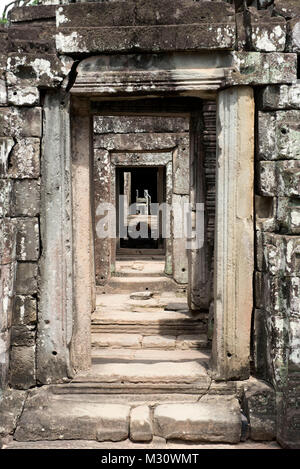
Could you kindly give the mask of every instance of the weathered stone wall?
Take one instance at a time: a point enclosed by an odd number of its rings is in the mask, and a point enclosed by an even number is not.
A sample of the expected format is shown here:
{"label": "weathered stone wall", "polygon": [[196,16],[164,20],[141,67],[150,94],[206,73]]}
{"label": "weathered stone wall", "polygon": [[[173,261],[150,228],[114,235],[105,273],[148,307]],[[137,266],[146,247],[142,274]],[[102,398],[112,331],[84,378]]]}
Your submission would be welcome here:
{"label": "weathered stone wall", "polygon": [[300,101],[300,84],[290,86],[268,86],[259,93],[258,108],[258,126],[256,164],[257,169],[256,224],[256,236],[257,250],[255,279],[256,291],[256,308],[254,318],[254,355],[255,365],[258,375],[273,384],[283,407],[279,417],[284,423],[281,427],[285,438],[292,440],[299,431],[297,421],[299,417],[299,409],[297,405],[297,389],[300,384],[300,351],[299,344],[300,318],[299,314],[300,270]]}
{"label": "weathered stone wall", "polygon": [[[35,358],[36,314],[40,314],[38,303],[38,262],[43,248],[39,236],[39,203],[43,177],[40,173],[40,141],[42,134],[42,114],[44,90],[61,87],[63,93],[68,92],[74,81],[76,63],[89,55],[115,52],[122,53],[216,51],[226,59],[228,67],[221,86],[249,85],[257,88],[256,200],[256,241],[255,304],[253,345],[255,373],[274,385],[277,391],[279,440],[292,447],[299,435],[299,240],[300,236],[299,223],[299,87],[297,83],[297,56],[300,52],[300,9],[298,0],[261,0],[244,2],[239,0],[228,2],[156,1],[128,3],[125,9],[116,2],[85,3],[56,6],[61,2],[49,0],[50,5],[28,6],[12,10],[8,27],[0,27],[0,151],[1,283],[0,330],[1,386],[11,383],[14,387],[27,388],[36,384]],[[48,379],[55,381],[57,377],[54,367],[48,370]],[[174,94],[178,89],[174,77],[167,76],[170,81],[174,80]],[[161,64],[156,56],[154,67]],[[8,362],[9,349],[11,354],[10,369]]]}
{"label": "weathered stone wall", "polygon": [[[71,58],[57,58],[55,51],[54,33],[55,25],[52,9],[51,11],[52,21],[48,21],[50,9],[43,7],[43,11],[31,28],[21,22],[9,28],[1,27],[0,32],[0,190],[1,274],[1,304],[0,311],[2,387],[10,383],[13,387],[25,389],[36,385],[36,345],[38,302],[38,263],[42,248],[40,240],[40,188],[42,183],[41,172],[42,102],[42,89],[59,87],[70,70]],[[8,358],[10,352],[10,367]]]}

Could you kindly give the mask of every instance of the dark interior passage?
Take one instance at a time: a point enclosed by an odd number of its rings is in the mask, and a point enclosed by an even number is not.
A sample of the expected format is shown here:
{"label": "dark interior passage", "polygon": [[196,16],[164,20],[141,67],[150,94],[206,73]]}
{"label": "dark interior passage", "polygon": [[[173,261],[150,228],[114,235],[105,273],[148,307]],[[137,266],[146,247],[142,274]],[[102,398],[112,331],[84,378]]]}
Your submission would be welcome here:
{"label": "dark interior passage", "polygon": [[119,208],[121,215],[119,219],[121,224],[124,219],[124,226],[119,226],[120,240],[120,248],[135,249],[157,249],[162,247],[162,240],[160,239],[158,221],[154,204],[163,202],[164,196],[164,172],[157,167],[128,167],[124,168],[117,168],[117,195],[123,195],[128,205],[128,214],[122,214],[122,202],[120,202]]}

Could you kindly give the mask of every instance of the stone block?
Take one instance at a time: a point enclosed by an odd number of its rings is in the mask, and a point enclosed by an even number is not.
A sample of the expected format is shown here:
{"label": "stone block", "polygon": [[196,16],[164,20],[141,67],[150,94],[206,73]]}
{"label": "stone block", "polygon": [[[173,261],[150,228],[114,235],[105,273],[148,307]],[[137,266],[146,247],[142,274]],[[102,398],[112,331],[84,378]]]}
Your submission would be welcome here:
{"label": "stone block", "polygon": [[[298,197],[300,196],[300,159],[297,161],[284,161],[276,162],[277,189],[277,193],[279,196]],[[300,144],[299,147],[299,153],[298,157],[300,157]]]}
{"label": "stone block", "polygon": [[300,375],[298,371],[289,373],[286,385],[282,393],[278,394],[278,413],[277,418],[278,422],[277,427],[277,440],[283,448],[294,449],[300,449],[299,428],[299,422],[300,416],[299,401]]}
{"label": "stone block", "polygon": [[[284,109],[288,110],[292,109],[296,109],[300,110],[300,84],[294,84],[296,85],[267,86],[263,89],[260,95],[261,108],[264,110],[277,110]],[[263,117],[263,115],[260,116]]]}
{"label": "stone block", "polygon": [[147,442],[152,440],[153,436],[153,429],[151,417],[150,412],[150,408],[146,405],[138,406],[131,410],[130,419],[130,439],[133,441],[138,441],[142,442],[143,441]]}
{"label": "stone block", "polygon": [[21,105],[25,105],[25,102],[33,101],[32,105],[39,102],[39,88],[52,87],[58,86],[69,73],[73,63],[73,58],[65,56],[58,57],[53,54],[27,53],[25,54],[11,53],[8,58],[7,65],[7,77],[8,93],[12,104]]}
{"label": "stone block", "polygon": [[281,233],[292,234],[300,234],[300,198],[296,198],[278,197],[277,202],[277,220],[279,225],[279,229]]}
{"label": "stone block", "polygon": [[259,174],[259,190],[260,194],[264,196],[271,197],[277,195],[277,191],[278,187],[277,188],[276,173],[276,163],[272,161],[263,161],[258,164]]}
{"label": "stone block", "polygon": [[[147,2],[147,9],[142,1],[134,2],[127,2],[126,11],[119,7],[118,3],[110,2],[104,5],[99,9],[97,5],[87,4],[61,6],[57,11],[58,34],[56,36],[57,51],[68,54],[79,52],[106,52],[121,51],[126,52],[134,50],[151,51],[221,49],[234,49],[235,35],[234,9],[229,5],[223,5],[222,12],[211,2],[202,2],[198,4],[188,0],[183,2],[178,0],[166,4],[153,0]],[[82,24],[82,17],[88,18],[86,22]],[[131,9],[135,12],[130,14]]]}
{"label": "stone block", "polygon": [[5,390],[8,384],[8,377],[10,358],[10,335],[9,331],[4,331],[6,332],[0,332],[0,388]]}
{"label": "stone block", "polygon": [[300,16],[299,8],[299,4],[298,0],[275,0],[271,3],[274,3],[273,9],[273,13],[276,15],[281,16],[287,19],[295,18]]}
{"label": "stone block", "polygon": [[300,160],[294,161],[295,160],[276,161],[261,161],[259,164],[259,185],[260,193],[264,196],[273,196],[296,197],[300,197]]}
{"label": "stone block", "polygon": [[69,400],[64,398],[54,398],[49,392],[42,390],[38,390],[30,393],[25,408],[19,421],[15,434],[15,440],[20,441],[55,440],[96,440],[98,435],[100,441],[119,441],[124,440],[128,437],[129,431],[129,421],[130,407],[126,405],[112,404],[106,404],[83,398],[73,400]]}
{"label": "stone block", "polygon": [[300,127],[299,123],[300,117],[300,111],[296,110],[291,111],[281,111],[270,113],[259,112],[258,119],[258,130],[259,134],[258,151],[258,155],[260,159],[265,160],[290,159],[300,159]]}
{"label": "stone block", "polygon": [[13,184],[13,202],[11,205],[10,214],[17,217],[21,216],[25,216],[32,217],[37,216],[40,212],[40,180],[33,180],[25,179],[23,180],[15,180]]}
{"label": "stone block", "polygon": [[244,18],[244,12],[242,12],[236,13],[237,42],[237,50],[242,50],[246,49],[247,40],[246,27],[245,29]]}
{"label": "stone block", "polygon": [[35,346],[13,346],[11,350],[11,354],[10,358],[11,362],[10,371],[10,383],[14,388],[21,389],[28,389],[36,384],[35,357]]}
{"label": "stone block", "polygon": [[8,99],[8,103],[15,106],[31,106],[39,104],[39,91],[37,87],[26,85],[20,85],[9,86],[7,91]]}
{"label": "stone block", "polygon": [[228,70],[226,73],[226,84],[230,86],[239,85],[254,85],[281,84],[297,83],[297,55],[292,53],[268,52],[270,53],[235,51],[231,52],[232,60],[232,70]]}
{"label": "stone block", "polygon": [[263,233],[263,261],[262,266],[263,270],[268,272],[272,275],[277,275],[289,277],[295,277],[299,276],[300,270],[300,241],[299,237],[267,233]]}
{"label": "stone block", "polygon": [[261,299],[262,307],[271,314],[279,314],[283,317],[288,315],[292,311],[294,311],[295,302],[297,299],[297,290],[296,286],[298,277],[291,277],[273,276],[267,273],[261,273]]}
{"label": "stone block", "polygon": [[35,298],[31,296],[20,295],[16,295],[14,303],[13,314],[12,319],[12,323],[14,326],[25,325],[35,325],[37,318],[37,302]]}
{"label": "stone block", "polygon": [[253,324],[253,359],[255,372],[257,376],[263,379],[271,380],[271,372],[270,357],[266,352],[268,349],[268,339],[266,325],[266,312],[262,309],[255,309],[254,313]]}
{"label": "stone block", "polygon": [[7,89],[6,84],[6,80],[2,79],[0,74],[0,106],[5,106],[8,104]]}
{"label": "stone block", "polygon": [[56,6],[53,1],[52,4],[44,4],[45,2],[42,4],[36,5],[32,8],[28,8],[27,6],[21,7],[17,7],[10,11],[9,12],[9,18],[12,23],[20,23],[28,21],[32,21],[48,19],[54,19],[56,14]]}
{"label": "stone block", "polygon": [[16,259],[16,220],[8,218],[4,218],[0,224],[0,264],[8,264],[14,262]]}
{"label": "stone block", "polygon": [[11,335],[11,344],[14,346],[34,346],[35,344],[35,337],[36,333],[35,328],[34,326],[19,325],[17,326],[12,326]]}
{"label": "stone block", "polygon": [[0,332],[5,332],[10,328],[12,320],[12,314],[14,293],[15,279],[15,263],[11,263],[4,265],[0,266]]}
{"label": "stone block", "polygon": [[0,165],[0,177],[7,177],[8,165],[11,153],[12,150],[15,144],[15,142],[12,138],[8,137],[0,137],[0,152],[1,156]]}
{"label": "stone block", "polygon": [[92,28],[99,24],[106,27],[111,26],[129,26],[185,24],[214,23],[230,22],[234,21],[235,11],[231,5],[222,5],[222,10],[216,5],[209,1],[203,1],[199,4],[195,4],[190,0],[175,0],[163,3],[158,0],[149,0],[146,6],[142,0],[128,1],[125,9],[120,7],[119,3],[112,2],[106,3],[99,9],[97,5],[89,4],[72,5],[62,6],[57,9],[56,18],[58,27],[63,26],[78,28],[82,28],[82,17],[87,15],[87,21],[84,26]]}
{"label": "stone block", "polygon": [[97,441],[119,441],[124,440],[128,437],[129,431],[129,419],[130,409],[128,406],[116,405],[111,405],[105,413],[106,408],[102,409],[101,421],[97,428],[97,432],[96,437]]}
{"label": "stone block", "polygon": [[10,166],[7,172],[8,177],[21,179],[28,178],[38,178],[40,174],[40,138],[22,138],[24,139],[19,139],[12,149],[10,156]]}
{"label": "stone block", "polygon": [[[300,324],[299,311],[295,314],[289,319],[289,341],[288,343],[290,348],[289,361],[289,372],[300,372],[300,350],[299,346],[300,342]],[[298,279],[298,292],[299,294],[300,279]]]}
{"label": "stone block", "polygon": [[265,441],[275,439],[276,435],[276,410],[275,391],[271,386],[264,382],[251,377],[244,385],[244,390],[243,407],[250,423],[250,438],[253,440],[258,440]]}
{"label": "stone block", "polygon": [[39,233],[39,223],[38,218],[19,218],[17,221],[18,232],[17,235],[17,244],[16,248],[17,254],[17,260],[22,261],[37,261],[39,258],[40,247],[39,249],[40,242]]}
{"label": "stone block", "polygon": [[42,117],[41,108],[37,107],[27,108],[5,107],[0,109],[0,136],[17,137],[15,138],[24,137],[41,137],[42,121]]}
{"label": "stone block", "polygon": [[195,404],[166,404],[158,405],[154,411],[154,434],[162,437],[166,439],[181,439],[189,441],[223,442],[236,443],[240,441],[241,431],[241,423],[240,408],[238,402],[235,398],[227,398],[223,396],[206,396],[201,399],[201,401]]}
{"label": "stone block", "polygon": [[258,10],[253,7],[249,7],[245,14],[247,38],[247,43],[250,49],[261,52],[282,52],[285,50],[286,36],[286,22],[284,18],[279,16],[272,17],[270,11],[266,10]]}
{"label": "stone block", "polygon": [[287,47],[288,51],[292,52],[296,52],[299,53],[300,51],[300,21],[299,17],[298,17],[287,22]]}
{"label": "stone block", "polygon": [[1,398],[0,405],[0,413],[1,417],[0,422],[0,436],[2,437],[13,434],[18,420],[21,415],[26,397],[26,392],[14,389],[7,389]]}
{"label": "stone block", "polygon": [[13,186],[13,184],[11,180],[4,179],[0,179],[0,219],[9,215],[11,210],[11,205],[13,190],[12,192]]}
{"label": "stone block", "polygon": [[18,262],[17,268],[16,285],[16,293],[21,294],[33,294],[37,292],[37,282],[38,268],[37,263],[31,262]]}
{"label": "stone block", "polygon": [[[154,149],[155,139],[159,139],[161,133],[177,133],[188,132],[189,126],[188,119],[183,117],[171,118],[160,116],[154,118],[151,116],[119,116],[117,120],[113,117],[109,116],[94,116],[94,135],[101,134],[100,147],[112,150],[145,150],[145,146],[140,146],[149,138],[151,142],[149,150]],[[171,148],[176,145],[173,136],[167,148]],[[118,138],[111,135],[105,138],[105,134],[125,134]],[[163,148],[164,141],[161,137],[161,142],[156,149]],[[155,134],[152,139],[151,136],[139,136],[139,134]],[[113,138],[113,146],[110,145]],[[96,142],[100,140],[95,137]],[[126,134],[135,134],[129,136]],[[134,145],[132,149],[130,145]]]}

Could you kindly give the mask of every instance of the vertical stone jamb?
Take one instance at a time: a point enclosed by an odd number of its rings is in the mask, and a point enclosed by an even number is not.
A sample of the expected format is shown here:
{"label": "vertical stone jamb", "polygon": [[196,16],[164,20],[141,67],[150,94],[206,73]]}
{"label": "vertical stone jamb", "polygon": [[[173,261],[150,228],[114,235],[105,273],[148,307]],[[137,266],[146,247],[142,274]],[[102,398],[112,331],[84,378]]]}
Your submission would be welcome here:
{"label": "vertical stone jamb", "polygon": [[42,151],[41,166],[42,179],[41,202],[41,239],[42,253],[39,264],[40,277],[39,286],[40,299],[38,317],[37,346],[37,381],[46,384],[59,381],[71,375],[69,346],[72,334],[73,312],[72,257],[72,209],[71,205],[70,144],[69,100],[61,91],[46,93],[44,104]]}
{"label": "vertical stone jamb", "polygon": [[73,99],[71,127],[72,139],[72,184],[73,218],[73,258],[74,318],[73,332],[71,346],[71,359],[73,368],[77,371],[88,369],[91,364],[91,315],[94,305],[95,286],[94,288],[95,278],[93,240],[93,223],[92,212],[93,206],[91,193],[92,135],[91,117],[89,111],[89,101],[77,98]]}
{"label": "vertical stone jamb", "polygon": [[254,102],[253,91],[251,87],[241,86],[224,90],[219,93],[217,101],[217,165],[215,251],[214,282],[214,328],[212,360],[214,378],[222,380],[233,379],[245,379],[249,378],[250,339],[251,317],[253,305],[253,290],[252,286],[254,265],[253,202],[254,154]]}
{"label": "vertical stone jamb", "polygon": [[[193,232],[196,228],[196,204],[205,204],[205,181],[204,158],[204,154],[202,142],[203,138],[203,133],[202,110],[191,113],[190,126],[190,202],[192,209],[192,226]],[[189,249],[188,254],[189,263],[188,286],[188,302],[190,310],[195,310],[208,309],[209,303],[209,298],[210,294],[208,290],[209,282],[209,277],[207,261],[207,257],[206,226],[204,228],[204,242],[202,248],[193,249]]]}

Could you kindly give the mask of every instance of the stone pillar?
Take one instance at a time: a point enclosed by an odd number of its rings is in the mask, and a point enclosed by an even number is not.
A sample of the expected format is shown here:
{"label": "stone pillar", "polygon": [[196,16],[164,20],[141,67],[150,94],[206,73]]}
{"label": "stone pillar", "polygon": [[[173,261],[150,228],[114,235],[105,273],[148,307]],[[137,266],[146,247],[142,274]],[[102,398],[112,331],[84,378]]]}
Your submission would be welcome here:
{"label": "stone pillar", "polygon": [[213,378],[222,380],[233,379],[247,379],[249,375],[250,341],[251,317],[253,305],[253,294],[252,289],[254,262],[253,198],[254,158],[254,100],[252,88],[244,86],[225,89],[219,93],[217,101],[217,149],[216,202],[215,251],[214,280],[214,329],[212,358]]}
{"label": "stone pillar", "polygon": [[60,381],[71,374],[69,347],[72,335],[73,311],[72,264],[72,232],[71,181],[69,101],[62,91],[46,93],[44,104],[43,131],[41,166],[42,179],[41,184],[41,237],[42,253],[39,264],[40,279],[39,284],[40,295],[37,334],[37,380],[41,383],[47,384]]}
{"label": "stone pillar", "polygon": [[71,127],[72,131],[72,198],[73,220],[73,279],[74,299],[73,330],[71,346],[71,360],[73,368],[77,371],[88,369],[91,364],[91,314],[95,306],[95,277],[93,235],[93,218],[92,214],[94,209],[92,193],[92,172],[93,168],[92,155],[92,121],[89,111],[89,103],[86,99],[73,98]]}

